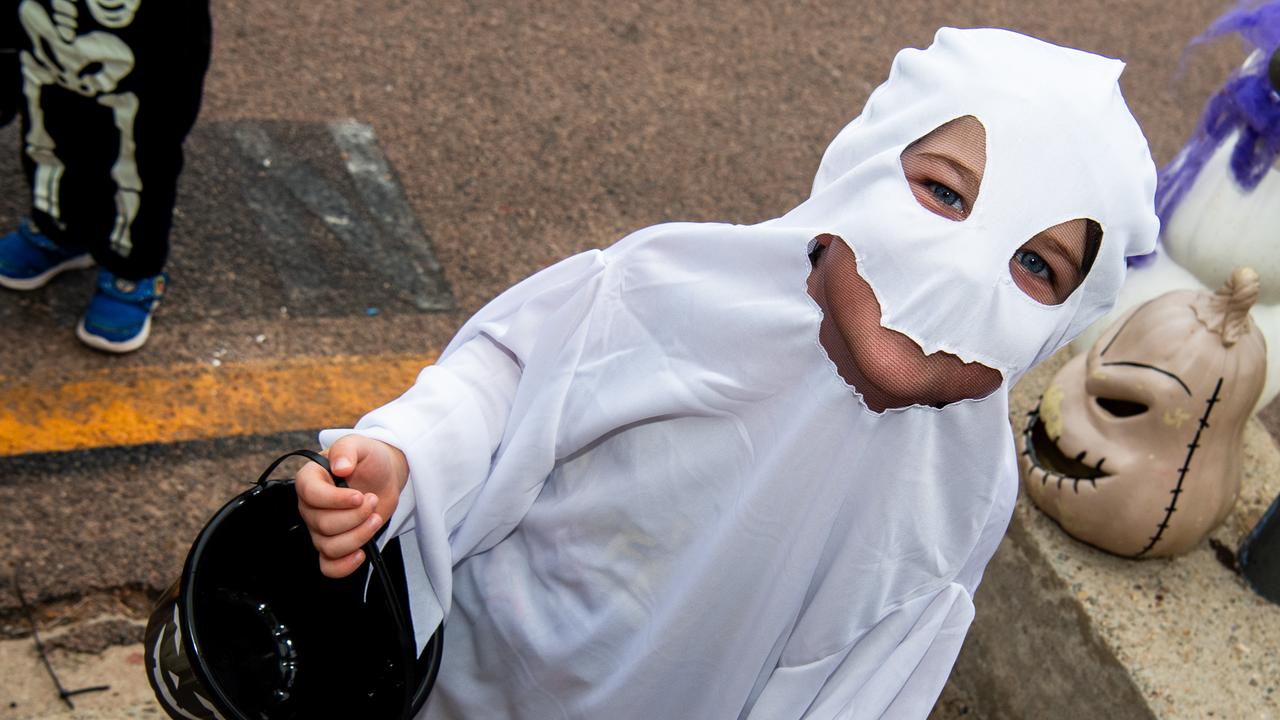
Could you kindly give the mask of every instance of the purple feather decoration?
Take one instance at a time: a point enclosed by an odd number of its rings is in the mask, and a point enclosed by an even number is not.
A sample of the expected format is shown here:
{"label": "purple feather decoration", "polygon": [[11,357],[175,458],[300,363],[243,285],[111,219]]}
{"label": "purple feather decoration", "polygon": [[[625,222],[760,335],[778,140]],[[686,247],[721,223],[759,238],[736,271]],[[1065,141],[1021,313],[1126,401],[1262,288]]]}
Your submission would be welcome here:
{"label": "purple feather decoration", "polygon": [[[1269,61],[1280,46],[1280,0],[1259,3],[1255,0],[1243,0],[1236,7],[1219,18],[1202,34],[1191,41],[1183,52],[1227,34],[1238,33],[1244,42],[1246,54],[1260,49],[1260,58],[1235,71],[1220,90],[1210,98],[1194,134],[1174,160],[1160,170],[1155,202],[1162,226],[1166,226],[1177,207],[1218,145],[1233,132],[1240,131],[1230,158],[1231,174],[1245,191],[1253,191],[1280,156],[1280,95],[1268,75]],[[1153,258],[1153,254],[1129,258],[1129,266],[1141,266]]]}

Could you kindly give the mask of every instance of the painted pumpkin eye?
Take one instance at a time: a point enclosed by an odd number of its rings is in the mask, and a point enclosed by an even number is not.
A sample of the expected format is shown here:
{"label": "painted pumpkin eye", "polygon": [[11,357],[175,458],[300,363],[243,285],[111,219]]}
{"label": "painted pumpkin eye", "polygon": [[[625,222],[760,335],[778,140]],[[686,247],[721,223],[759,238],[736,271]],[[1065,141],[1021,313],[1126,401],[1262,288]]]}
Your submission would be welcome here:
{"label": "painted pumpkin eye", "polygon": [[1131,401],[1102,397],[1098,397],[1094,400],[1098,406],[1111,415],[1118,417],[1130,417],[1140,415],[1148,411],[1149,407],[1145,404]]}

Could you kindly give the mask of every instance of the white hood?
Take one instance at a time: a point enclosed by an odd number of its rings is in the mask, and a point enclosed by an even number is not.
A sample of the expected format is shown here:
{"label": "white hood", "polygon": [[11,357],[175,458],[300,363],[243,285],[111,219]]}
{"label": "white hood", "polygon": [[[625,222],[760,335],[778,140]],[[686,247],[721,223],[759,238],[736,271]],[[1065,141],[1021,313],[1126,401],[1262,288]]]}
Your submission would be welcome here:
{"label": "white hood", "polygon": [[[856,252],[860,271],[880,300],[883,324],[912,338],[929,354],[939,350],[998,369],[1011,381],[1054,352],[1111,307],[1125,275],[1125,257],[1152,250],[1159,226],[1153,208],[1156,173],[1145,138],[1126,105],[1117,82],[1124,63],[1001,30],[943,28],[927,50],[903,49],[894,61],[889,79],[872,93],[862,114],[841,131],[825,152],[810,199],[771,225],[803,228],[802,233],[829,232],[841,236]],[[958,223],[935,215],[917,204],[903,178],[899,156],[908,144],[950,120],[969,114],[986,127],[986,167],[979,195],[968,219]],[[1032,236],[1056,224],[1079,218],[1095,219],[1105,231],[1097,259],[1081,286],[1060,306],[1043,305],[1026,296],[1009,275],[1009,258]]]}

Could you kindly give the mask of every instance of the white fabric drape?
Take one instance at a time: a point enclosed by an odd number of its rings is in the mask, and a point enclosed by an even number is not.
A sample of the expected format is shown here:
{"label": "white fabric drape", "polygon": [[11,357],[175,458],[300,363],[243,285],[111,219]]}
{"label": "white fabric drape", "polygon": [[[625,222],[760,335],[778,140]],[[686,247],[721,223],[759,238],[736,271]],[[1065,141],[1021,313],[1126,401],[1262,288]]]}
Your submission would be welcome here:
{"label": "white fabric drape", "polygon": [[[1016,493],[1015,457],[1007,415],[1008,382],[1032,359],[1061,343],[1086,314],[1102,311],[1125,256],[1153,241],[1150,199],[1135,209],[1111,203],[1079,205],[1105,225],[1101,280],[1090,278],[1064,306],[1028,310],[1044,327],[1008,326],[1022,308],[987,291],[977,301],[1013,308],[971,325],[971,336],[936,338],[916,299],[891,293],[880,299],[901,330],[920,342],[991,360],[1007,381],[989,396],[935,408],[917,406],[875,413],[841,380],[817,339],[822,315],[806,291],[809,239],[826,231],[853,234],[854,247],[885,225],[858,225],[868,212],[903,218],[900,246],[882,237],[867,243],[884,259],[871,282],[879,295],[892,267],[911,268],[894,250],[936,241],[940,225],[907,222],[910,193],[871,194],[871,207],[845,177],[868,171],[871,185],[891,182],[883,167],[854,157],[851,168],[817,183],[812,198],[786,217],[756,226],[674,223],[639,231],[609,248],[569,258],[508,290],[474,316],[404,396],[364,417],[354,430],[399,447],[409,460],[411,479],[387,534],[404,540],[418,640],[446,617],[445,661],[424,718],[922,718],[928,713],[945,681],[973,615],[972,594],[1007,525]],[[1072,123],[1083,117],[1107,136],[1103,194],[1141,196],[1151,166],[1142,137],[1116,96],[1114,63],[999,31],[943,31],[930,49],[899,60],[886,88],[932,71],[929,57],[946,68],[959,61],[984,78],[1017,60],[1092,91],[1083,97],[1020,85],[1003,103],[984,100],[980,115],[994,148],[1013,127],[993,117],[1026,101],[1086,104],[1063,115]],[[892,91],[914,124],[870,157],[896,156],[907,142],[952,118],[975,113],[963,86],[921,111]],[[962,239],[999,267],[954,282],[928,277],[942,312],[973,291],[972,277],[1007,277],[1010,238],[973,231]],[[1069,199],[1058,199],[986,227],[1048,227]],[[1020,147],[1093,137],[1086,126],[1062,136],[1053,127],[1024,129]],[[1070,164],[1058,180],[1041,180],[1048,192],[1094,193]],[[867,105],[881,125],[895,109],[876,98]],[[921,264],[924,273],[948,273],[944,257]],[[1009,155],[993,150],[988,172]],[[1117,159],[1114,145],[1127,136],[1126,154]],[[323,432],[326,446],[348,430]],[[965,253],[958,243],[929,251]],[[985,188],[978,204],[999,200]]]}

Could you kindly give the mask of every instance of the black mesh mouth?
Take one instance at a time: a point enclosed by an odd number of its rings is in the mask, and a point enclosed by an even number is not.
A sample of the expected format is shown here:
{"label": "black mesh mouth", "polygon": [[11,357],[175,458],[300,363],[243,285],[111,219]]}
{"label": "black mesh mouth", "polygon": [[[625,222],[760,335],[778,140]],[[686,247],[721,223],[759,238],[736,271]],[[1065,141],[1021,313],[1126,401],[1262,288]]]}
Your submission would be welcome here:
{"label": "black mesh mouth", "polygon": [[1053,474],[1069,481],[1094,481],[1111,475],[1102,469],[1106,458],[1099,459],[1095,465],[1089,465],[1084,461],[1087,456],[1087,452],[1081,452],[1076,457],[1071,457],[1062,452],[1055,439],[1050,438],[1037,410],[1031,414],[1027,428],[1024,432],[1024,452],[1033,466],[1045,471],[1045,483]]}

